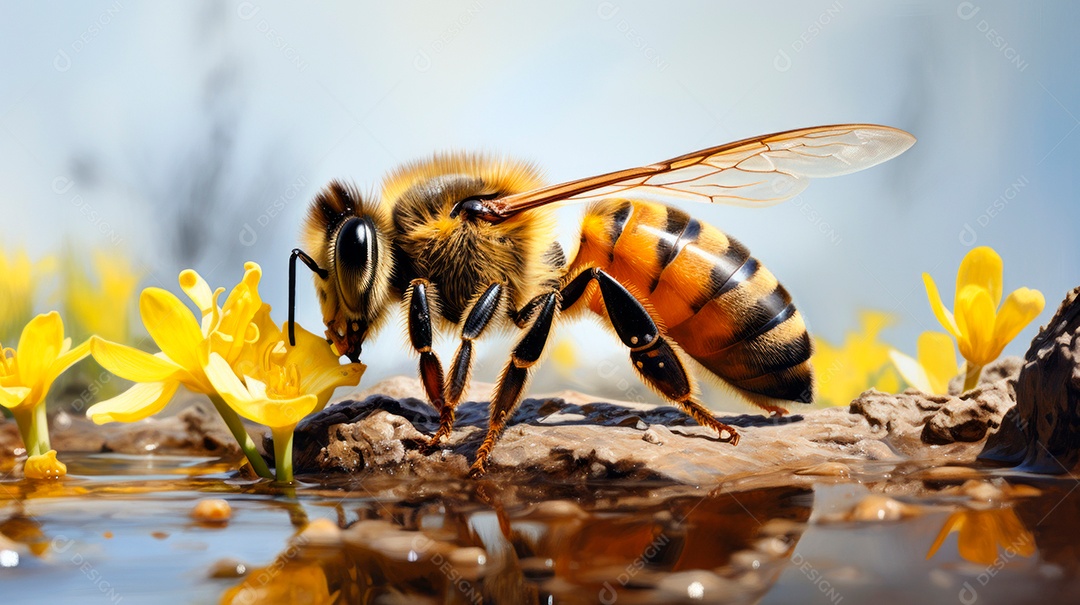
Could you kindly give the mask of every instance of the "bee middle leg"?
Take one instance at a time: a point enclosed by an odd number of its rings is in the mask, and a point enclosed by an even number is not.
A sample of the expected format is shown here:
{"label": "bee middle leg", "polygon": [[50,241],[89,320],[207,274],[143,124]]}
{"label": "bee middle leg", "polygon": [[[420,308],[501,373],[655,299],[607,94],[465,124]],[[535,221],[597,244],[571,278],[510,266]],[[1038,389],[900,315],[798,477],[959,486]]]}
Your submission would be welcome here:
{"label": "bee middle leg", "polygon": [[516,323],[527,328],[512,350],[511,357],[499,378],[490,406],[490,414],[488,430],[470,470],[470,476],[475,477],[484,474],[487,460],[495,444],[520,401],[523,392],[528,383],[532,368],[540,358],[549,338],[552,326],[561,308],[559,291],[552,290],[534,297],[519,311],[513,314]]}
{"label": "bee middle leg", "polygon": [[590,267],[568,283],[562,291],[562,303],[564,310],[578,301],[590,283],[595,280],[598,284],[609,320],[621,341],[630,349],[630,358],[636,371],[642,379],[669,400],[677,404],[692,418],[700,424],[717,431],[721,441],[737,444],[739,439],[738,432],[732,427],[717,420],[710,411],[693,397],[693,390],[683,362],[676,351],[670,345],[644,306],[620,283],[604,271]]}
{"label": "bee middle leg", "polygon": [[440,426],[435,434],[426,445],[427,450],[436,447],[440,440],[451,433],[455,415],[455,408],[459,404],[470,378],[473,358],[473,341],[479,338],[501,306],[504,288],[501,283],[491,283],[474,301],[461,324],[461,342],[452,360],[445,391],[445,400],[440,412]]}

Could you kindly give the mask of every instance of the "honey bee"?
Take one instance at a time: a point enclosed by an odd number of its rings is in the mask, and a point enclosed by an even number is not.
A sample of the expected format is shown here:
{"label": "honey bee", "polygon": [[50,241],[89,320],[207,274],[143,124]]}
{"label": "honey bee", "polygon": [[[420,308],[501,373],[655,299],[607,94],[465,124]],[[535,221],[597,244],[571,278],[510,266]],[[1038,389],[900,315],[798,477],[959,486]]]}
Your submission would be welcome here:
{"label": "honey bee", "polygon": [[[606,320],[626,349],[639,379],[701,424],[717,431],[719,441],[738,444],[738,431],[716,419],[698,399],[686,356],[754,404],[775,415],[786,412],[780,403],[813,401],[812,341],[787,289],[739,241],[663,201],[686,200],[762,207],[794,197],[811,179],[852,173],[891,159],[908,149],[916,139],[904,131],[882,126],[857,124],[815,127],[750,138],[653,164],[546,187],[535,166],[510,159],[463,153],[438,155],[400,167],[386,178],[379,196],[364,196],[353,186],[333,181],[315,197],[302,230],[303,249],[294,249],[290,261],[290,340],[294,323],[296,260],[311,268],[329,340],[339,353],[358,361],[365,339],[385,325],[393,307],[403,307],[410,344],[419,357],[419,375],[429,401],[440,412],[440,426],[427,445],[431,449],[452,431],[455,410],[470,380],[475,342],[492,329],[504,327],[521,331],[491,397],[489,426],[471,469],[472,476],[483,474],[489,454],[518,404],[556,323],[586,309]],[[578,248],[567,256],[556,241],[553,203],[591,201],[583,217]],[[456,332],[461,339],[447,374],[432,346],[432,330]]]}

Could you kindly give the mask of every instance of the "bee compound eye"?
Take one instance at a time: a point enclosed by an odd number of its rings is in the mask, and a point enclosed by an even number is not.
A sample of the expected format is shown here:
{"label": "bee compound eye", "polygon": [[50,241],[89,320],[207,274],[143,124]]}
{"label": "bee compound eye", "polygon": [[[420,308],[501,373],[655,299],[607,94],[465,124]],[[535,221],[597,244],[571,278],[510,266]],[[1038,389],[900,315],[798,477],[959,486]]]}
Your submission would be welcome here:
{"label": "bee compound eye", "polygon": [[346,221],[339,230],[336,241],[335,267],[338,273],[343,295],[350,307],[355,309],[359,301],[360,293],[370,288],[374,279],[376,263],[378,259],[377,234],[373,221],[368,217],[354,217]]}

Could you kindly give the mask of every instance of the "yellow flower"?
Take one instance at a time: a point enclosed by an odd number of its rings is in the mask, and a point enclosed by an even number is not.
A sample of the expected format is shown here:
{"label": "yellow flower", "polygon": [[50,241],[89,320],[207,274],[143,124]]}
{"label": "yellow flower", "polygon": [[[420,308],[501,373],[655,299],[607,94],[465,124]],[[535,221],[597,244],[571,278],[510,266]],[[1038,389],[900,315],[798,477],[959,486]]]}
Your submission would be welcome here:
{"label": "yellow flower", "polygon": [[862,311],[860,315],[861,333],[848,332],[842,346],[837,347],[820,338],[815,338],[815,351],[812,361],[817,379],[818,401],[832,405],[847,405],[850,401],[869,388],[874,388],[886,392],[896,392],[899,388],[899,377],[889,362],[889,346],[877,340],[879,332],[892,323],[893,319],[890,315],[877,311]]}
{"label": "yellow flower", "polygon": [[44,402],[52,383],[69,367],[85,357],[89,351],[89,343],[85,342],[73,348],[71,338],[65,338],[63,322],[59,314],[55,311],[34,317],[23,329],[17,349],[0,347],[0,404],[10,409],[17,422],[29,455],[43,454],[50,449],[47,430]]}
{"label": "yellow flower", "polygon": [[107,340],[122,342],[128,340],[130,329],[130,302],[140,279],[139,274],[125,256],[96,251],[93,256],[93,266],[97,277],[95,285],[74,256],[70,254],[64,266],[63,295],[64,305],[69,319],[84,333],[97,335]]}
{"label": "yellow flower", "polygon": [[242,281],[233,289],[222,308],[216,303],[224,288],[212,292],[204,279],[191,269],[182,272],[179,279],[181,287],[201,311],[201,320],[197,319],[178,297],[165,290],[153,287],[144,289],[140,297],[140,313],[145,327],[162,352],[153,354],[99,338],[92,339],[92,355],[109,372],[138,384],[118,396],[91,406],[86,413],[96,423],[137,421],[161,411],[181,384],[194,392],[212,394],[216,392],[206,376],[203,368],[211,352],[216,352],[230,362],[237,360],[245,343],[255,341],[259,335],[252,319],[263,304],[257,290],[262,271],[256,263],[247,263]]}
{"label": "yellow flower", "polygon": [[314,411],[323,407],[338,386],[357,386],[365,368],[361,363],[341,364],[325,340],[297,326],[295,347],[288,345],[283,333],[270,321],[268,305],[256,315],[255,325],[259,326],[260,339],[245,351],[246,355],[232,365],[220,354],[212,351],[205,369],[206,375],[217,392],[231,408],[243,417],[271,428],[273,432],[278,481],[292,481],[291,451],[293,430],[298,422]]}
{"label": "yellow flower", "polygon": [[42,454],[29,456],[24,465],[24,477],[32,479],[57,479],[66,475],[67,469],[66,465],[58,460],[56,451],[51,449]]}
{"label": "yellow flower", "polygon": [[956,340],[961,354],[967,361],[967,375],[964,390],[975,387],[982,368],[1000,355],[1005,345],[1018,335],[1023,328],[1043,311],[1045,301],[1041,291],[1024,288],[1020,288],[1011,293],[1002,305],[1003,266],[1001,258],[992,248],[983,246],[972,249],[962,261],[957,276],[953,312],[945,308],[935,283],[927,272],[922,275],[932,310],[940,323]]}
{"label": "yellow flower", "polygon": [[927,331],[919,336],[917,347],[918,361],[896,350],[890,351],[890,357],[905,381],[911,386],[925,393],[932,394],[947,394],[949,381],[959,373],[959,366],[957,362],[953,342],[949,335],[943,333]]}
{"label": "yellow flower", "polygon": [[988,566],[994,564],[998,557],[999,545],[1012,553],[1027,557],[1035,553],[1035,544],[1033,536],[1024,526],[1011,507],[985,510],[961,510],[950,515],[946,521],[928,552],[926,558],[930,559],[938,550],[948,535],[954,531],[959,531],[958,548],[960,556],[970,562]]}
{"label": "yellow flower", "polygon": [[13,338],[20,328],[30,320],[33,312],[35,283],[44,276],[55,270],[55,259],[47,257],[35,263],[31,262],[25,250],[19,250],[10,255],[0,248],[0,339]]}
{"label": "yellow flower", "polygon": [[258,327],[251,321],[263,304],[257,290],[262,270],[256,263],[246,263],[244,278],[231,292],[223,306],[216,304],[223,288],[212,292],[204,279],[192,270],[184,270],[179,277],[180,286],[200,310],[199,320],[175,295],[159,288],[145,288],[140,297],[140,313],[147,331],[161,349],[160,353],[152,354],[124,345],[97,338],[92,339],[92,354],[99,364],[114,374],[137,383],[122,394],[91,406],[86,413],[97,424],[115,421],[131,422],[143,419],[162,410],[182,383],[194,392],[207,394],[244,452],[254,470],[261,476],[270,478],[270,471],[236,413],[220,398],[206,376],[204,368],[211,353],[217,353],[230,363],[238,361],[245,346],[258,340]]}

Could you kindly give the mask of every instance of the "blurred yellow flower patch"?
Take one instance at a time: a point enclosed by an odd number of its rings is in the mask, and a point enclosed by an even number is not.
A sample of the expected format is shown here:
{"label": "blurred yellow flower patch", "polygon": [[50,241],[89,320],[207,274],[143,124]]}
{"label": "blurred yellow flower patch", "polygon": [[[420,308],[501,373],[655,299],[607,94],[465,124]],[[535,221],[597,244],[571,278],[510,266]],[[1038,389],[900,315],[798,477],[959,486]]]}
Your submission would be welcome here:
{"label": "blurred yellow flower patch", "polygon": [[878,339],[880,331],[896,322],[890,314],[880,311],[864,310],[859,315],[860,328],[858,332],[849,332],[841,345],[836,346],[821,338],[814,337],[815,351],[811,360],[817,379],[817,403],[836,406],[846,405],[869,387],[885,392],[896,392],[900,387],[900,378],[890,359],[890,347]]}

